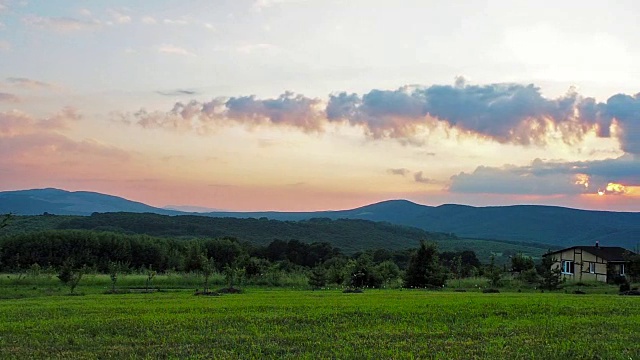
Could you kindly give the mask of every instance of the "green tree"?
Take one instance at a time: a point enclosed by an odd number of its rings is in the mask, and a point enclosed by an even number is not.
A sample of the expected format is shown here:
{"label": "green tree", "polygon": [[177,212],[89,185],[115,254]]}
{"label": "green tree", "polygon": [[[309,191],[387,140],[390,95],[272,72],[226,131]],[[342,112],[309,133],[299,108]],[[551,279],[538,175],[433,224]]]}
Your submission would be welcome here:
{"label": "green tree", "polygon": [[326,273],[328,272],[320,264],[311,270],[308,281],[309,285],[314,289],[319,289],[325,286],[327,282]]}
{"label": "green tree", "polygon": [[201,263],[201,271],[204,279],[203,286],[203,292],[208,294],[209,290],[209,280],[211,276],[214,272],[216,268],[215,267],[215,261],[213,257],[207,259],[206,255],[201,254],[200,265]]}
{"label": "green tree", "polygon": [[5,214],[3,219],[1,223],[0,221],[0,229],[7,227],[10,223],[11,219],[12,219],[13,215],[12,213],[7,213],[9,214]]}
{"label": "green tree", "polygon": [[492,254],[490,261],[490,263],[487,269],[486,275],[489,280],[491,286],[494,287],[501,287],[502,271],[500,267],[495,265],[495,258]]}
{"label": "green tree", "polygon": [[640,281],[640,254],[635,254],[628,252],[625,257],[628,262],[626,266],[625,272],[626,274],[632,282],[636,282]]}
{"label": "green tree", "polygon": [[519,253],[511,257],[511,272],[515,272],[520,273],[535,268],[535,264],[532,258],[525,256],[521,253]]}
{"label": "green tree", "polygon": [[404,282],[404,287],[411,288],[440,288],[446,283],[447,277],[446,270],[440,264],[437,249],[435,244],[421,241],[420,247],[411,257],[405,273]]}
{"label": "green tree", "polygon": [[225,279],[227,283],[229,289],[233,289],[236,282],[241,280],[244,275],[244,268],[236,266],[231,266],[227,265],[224,269]]}
{"label": "green tree", "polygon": [[153,279],[154,279],[157,274],[157,272],[153,270],[152,266],[150,265],[148,269],[146,271],[147,278],[145,284],[145,291],[148,292],[152,284]]}
{"label": "green tree", "polygon": [[385,287],[388,287],[390,282],[396,279],[400,276],[400,270],[398,266],[394,262],[390,260],[386,260],[377,265],[376,269],[378,273],[382,279],[384,283]]}
{"label": "green tree", "polygon": [[550,256],[543,256],[541,266],[541,278],[540,287],[544,289],[553,290],[558,289],[562,281],[561,271],[559,267],[553,265],[558,261]]}
{"label": "green tree", "polygon": [[58,275],[57,276],[61,282],[70,288],[70,293],[73,294],[75,289],[79,283],[83,275],[87,271],[86,265],[81,266],[83,267],[78,268],[74,266],[74,261],[71,259],[66,259],[63,264]]}
{"label": "green tree", "polygon": [[122,270],[123,267],[121,263],[110,261],[108,265],[108,269],[110,278],[112,285],[111,293],[115,293],[116,291],[116,283],[118,279],[119,275]]}

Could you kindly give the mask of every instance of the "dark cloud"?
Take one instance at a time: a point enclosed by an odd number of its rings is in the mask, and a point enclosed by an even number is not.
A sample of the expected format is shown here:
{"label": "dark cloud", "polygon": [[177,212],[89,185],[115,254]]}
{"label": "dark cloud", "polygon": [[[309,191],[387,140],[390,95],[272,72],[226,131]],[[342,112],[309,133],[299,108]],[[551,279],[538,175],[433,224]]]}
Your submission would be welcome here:
{"label": "dark cloud", "polygon": [[343,123],[359,127],[372,139],[393,138],[405,143],[420,143],[420,129],[432,127],[439,121],[462,132],[489,138],[501,143],[525,145],[545,145],[551,132],[570,145],[580,142],[587,133],[594,131],[601,137],[610,137],[612,121],[616,121],[620,130],[616,133],[626,153],[640,154],[640,95],[615,95],[605,103],[581,96],[573,88],[561,97],[553,99],[543,97],[539,88],[532,85],[510,84],[469,85],[460,76],[453,85],[407,86],[394,90],[372,90],[365,94],[333,93],[325,105],[322,100],[288,92],[274,98],[260,99],[255,96],[242,96],[204,102],[176,103],[171,111],[148,113],[142,110],[135,114],[136,122],[145,127],[208,129],[215,123],[228,122],[241,123],[250,126],[265,124],[298,128],[306,132],[322,132],[328,123]]}
{"label": "dark cloud", "polygon": [[17,96],[12,94],[0,92],[0,103],[4,102],[15,103],[19,102],[20,100]]}
{"label": "dark cloud", "polygon": [[396,168],[394,169],[387,169],[387,173],[391,174],[392,175],[406,176],[406,175],[410,174],[410,170],[409,169],[401,168]]}
{"label": "dark cloud", "polygon": [[50,88],[53,86],[52,85],[44,82],[27,78],[21,77],[8,77],[10,78],[6,78],[6,81],[11,84],[15,86],[30,88]]}
{"label": "dark cloud", "polygon": [[318,99],[307,98],[301,95],[297,95],[291,92],[287,92],[274,99],[258,100],[255,96],[235,97],[230,98],[226,103],[227,111],[226,115],[230,118],[245,122],[257,124],[268,122],[274,125],[285,125],[299,128],[305,131],[322,131],[323,119],[321,112],[316,107],[322,102]]}
{"label": "dark cloud", "polygon": [[640,158],[629,154],[618,158],[605,160],[563,163],[559,162],[549,162],[537,159],[527,166],[506,165],[502,167],[492,167],[480,166],[471,173],[461,173],[452,177],[449,188],[450,192],[467,193],[513,194],[542,195],[567,194],[596,193],[600,190],[609,193],[621,193],[613,184],[631,185],[636,186],[640,185]]}
{"label": "dark cloud", "polygon": [[431,184],[436,182],[432,179],[425,177],[422,171],[418,172],[417,171],[414,175],[414,180],[417,182],[427,184]]}
{"label": "dark cloud", "polygon": [[[545,144],[547,130],[558,130],[568,144],[579,140],[602,119],[598,116],[600,108],[593,99],[582,99],[574,90],[557,99],[547,99],[542,96],[539,89],[531,85],[509,84],[495,84],[480,86],[465,85],[459,78],[454,86],[444,85],[436,85],[429,87],[405,87],[392,91],[373,90],[361,97],[344,93],[331,96],[327,108],[327,119],[334,121],[345,121],[351,124],[364,126],[375,137],[405,137],[411,134],[418,125],[424,125],[428,118],[435,118],[459,129],[487,136],[504,143],[508,142],[526,145],[531,144]],[[581,109],[590,116],[576,116],[576,111]],[[609,122],[602,125],[608,128]]]}
{"label": "dark cloud", "polygon": [[177,89],[176,90],[170,91],[156,91],[156,93],[165,96],[174,96],[191,95],[195,95],[199,93],[193,90]]}
{"label": "dark cloud", "polygon": [[[226,100],[216,99],[202,103],[194,100],[187,103],[175,103],[173,109],[167,112],[148,112],[142,109],[132,115],[136,123],[145,128],[163,128],[177,130],[195,130],[200,133],[207,133],[220,123],[239,123],[251,126],[266,124],[278,126],[288,126],[300,129],[306,132],[318,132],[322,130],[324,116],[323,111],[318,109],[322,100],[309,98],[289,92],[287,92],[274,99],[259,99],[254,96],[233,97]],[[111,114],[117,121],[126,123],[131,121],[129,116],[125,114]]]}
{"label": "dark cloud", "polygon": [[640,92],[634,96],[621,94],[615,95],[607,100],[606,109],[606,114],[617,120],[620,127],[621,133],[619,138],[621,142],[623,151],[634,154],[640,154]]}

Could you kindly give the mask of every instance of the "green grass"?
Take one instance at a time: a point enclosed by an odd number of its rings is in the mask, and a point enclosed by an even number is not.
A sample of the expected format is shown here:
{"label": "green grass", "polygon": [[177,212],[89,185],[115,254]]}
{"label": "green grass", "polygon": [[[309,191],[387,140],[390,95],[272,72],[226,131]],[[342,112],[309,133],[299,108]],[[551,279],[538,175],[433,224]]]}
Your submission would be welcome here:
{"label": "green grass", "polygon": [[213,297],[194,296],[188,291],[143,294],[63,296],[0,300],[0,358],[278,358],[334,358],[393,359],[416,358],[464,359],[484,358],[508,359],[632,359],[640,357],[640,308],[638,298],[609,295],[575,295],[560,293],[509,293],[493,294],[414,291],[404,290],[369,290],[362,294],[344,294],[338,291],[269,290],[250,288],[244,294]]}

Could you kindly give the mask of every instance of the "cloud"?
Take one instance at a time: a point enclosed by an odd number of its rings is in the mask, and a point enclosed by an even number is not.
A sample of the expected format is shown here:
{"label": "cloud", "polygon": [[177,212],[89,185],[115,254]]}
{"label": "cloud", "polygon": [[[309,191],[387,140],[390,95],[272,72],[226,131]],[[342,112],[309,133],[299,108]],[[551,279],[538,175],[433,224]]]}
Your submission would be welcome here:
{"label": "cloud", "polygon": [[0,92],[0,103],[6,102],[9,103],[15,103],[20,102],[20,98],[15,95],[7,93]]}
{"label": "cloud", "polygon": [[625,186],[635,186],[640,185],[640,159],[636,156],[627,154],[618,158],[594,161],[572,162],[556,162],[537,159],[527,166],[505,165],[501,167],[492,167],[480,166],[471,173],[461,173],[452,177],[449,191],[459,193],[514,194],[539,195],[557,195],[596,194],[600,191],[606,194],[623,194]]}
{"label": "cloud", "polygon": [[59,156],[60,160],[64,160],[65,154],[72,154],[85,157],[88,156],[95,156],[123,161],[128,160],[130,156],[128,152],[115,147],[102,144],[94,140],[89,139],[80,141],[76,141],[58,133],[46,132],[35,132],[6,137],[0,136],[1,141],[0,148],[3,156],[19,159],[30,158],[39,158],[44,160],[48,157]]}
{"label": "cloud", "polygon": [[162,53],[178,55],[185,56],[193,57],[197,56],[193,53],[181,47],[175,46],[176,45],[164,44],[158,47],[158,51]]}
{"label": "cloud", "polygon": [[256,124],[266,122],[276,125],[285,125],[298,128],[308,132],[317,131],[322,131],[323,120],[321,114],[317,109],[321,102],[319,99],[308,98],[301,95],[297,95],[291,92],[287,92],[274,99],[258,100],[255,96],[233,97],[228,100],[225,105],[227,109],[227,117],[244,122]]}
{"label": "cloud", "polygon": [[0,135],[10,136],[20,134],[45,130],[49,131],[54,130],[62,130],[69,129],[71,125],[81,119],[80,113],[75,109],[71,107],[67,107],[50,116],[38,119],[34,118],[28,114],[21,111],[15,110],[7,112],[0,112]]}
{"label": "cloud", "polygon": [[99,21],[94,19],[90,20],[84,20],[67,17],[43,17],[33,15],[23,18],[24,23],[30,26],[49,29],[60,32],[71,32],[96,29],[103,24]]}
{"label": "cloud", "polygon": [[141,22],[144,24],[150,25],[157,24],[157,20],[154,17],[150,16],[144,16],[143,18],[142,16]]}
{"label": "cloud", "polygon": [[30,89],[45,88],[49,88],[53,87],[52,85],[44,82],[26,78],[22,77],[10,77],[6,78],[6,82],[17,87],[29,88]]}
{"label": "cloud", "polygon": [[[424,136],[429,129],[441,126],[447,130],[456,129],[458,133],[476,136],[502,143],[542,146],[560,140],[569,145],[580,143],[589,134],[595,134],[600,137],[616,136],[625,152],[640,155],[640,93],[634,96],[621,94],[613,96],[603,103],[580,95],[573,89],[558,98],[544,98],[535,85],[507,84],[469,85],[461,78],[457,78],[455,85],[405,86],[395,90],[372,90],[362,95],[343,92],[330,94],[327,101],[287,92],[279,97],[270,99],[258,99],[254,96],[242,96],[231,98],[223,104],[225,108],[221,113],[225,119],[250,125],[267,122],[276,125],[281,124],[319,132],[330,124],[342,124],[360,128],[369,137],[375,139],[395,139],[405,143],[424,143],[419,136]],[[190,54],[187,50],[167,45],[163,50],[170,53]],[[170,117],[176,112],[169,112]]]}
{"label": "cloud", "polygon": [[132,19],[131,16],[128,15],[122,12],[110,9],[108,12],[109,14],[116,23],[121,24],[126,24],[131,23]]}
{"label": "cloud", "polygon": [[0,160],[11,162],[14,158],[17,162],[21,159],[40,159],[45,162],[49,156],[60,156],[58,160],[64,160],[64,154],[74,154],[80,156],[97,156],[125,160],[130,156],[127,152],[117,148],[103,144],[91,139],[87,139],[80,141],[72,140],[58,131],[67,129],[82,117],[74,108],[68,107],[48,117],[42,118],[35,118],[28,114],[17,110],[6,112],[0,112],[0,151],[3,155]]}
{"label": "cloud", "polygon": [[436,182],[435,180],[428,178],[424,176],[422,171],[418,172],[417,171],[414,175],[414,180],[417,182],[427,184],[432,184]]}
{"label": "cloud", "polygon": [[391,169],[387,169],[387,173],[394,175],[406,176],[406,175],[410,174],[410,170],[403,168],[397,168],[393,169],[393,168]]}
{"label": "cloud", "polygon": [[195,95],[198,93],[197,92],[193,90],[177,89],[176,90],[170,91],[156,91],[156,93],[165,96],[171,96],[190,95]]}
{"label": "cloud", "polygon": [[250,54],[259,51],[266,51],[273,50],[277,49],[277,47],[271,44],[263,43],[260,43],[256,44],[249,44],[237,47],[236,50],[239,52],[246,54]]}
{"label": "cloud", "polygon": [[620,128],[621,133],[619,137],[622,146],[622,150],[629,153],[640,154],[640,92],[634,96],[619,94],[610,97],[607,101],[605,110],[605,114],[616,120]]}
{"label": "cloud", "polygon": [[169,25],[173,25],[184,26],[189,24],[189,21],[185,19],[164,19],[163,22],[164,24]]}
{"label": "cloud", "polygon": [[306,132],[322,132],[323,118],[320,99],[309,98],[289,92],[285,93],[274,99],[259,99],[253,96],[232,97],[228,99],[214,99],[208,102],[199,102],[194,100],[187,103],[177,102],[169,112],[149,112],[143,109],[132,114],[112,113],[112,118],[116,121],[124,123],[136,123],[144,128],[162,128],[177,131],[185,131],[192,130],[202,134],[212,131],[216,126],[226,123],[244,124],[249,127],[262,125],[283,126],[296,128]]}

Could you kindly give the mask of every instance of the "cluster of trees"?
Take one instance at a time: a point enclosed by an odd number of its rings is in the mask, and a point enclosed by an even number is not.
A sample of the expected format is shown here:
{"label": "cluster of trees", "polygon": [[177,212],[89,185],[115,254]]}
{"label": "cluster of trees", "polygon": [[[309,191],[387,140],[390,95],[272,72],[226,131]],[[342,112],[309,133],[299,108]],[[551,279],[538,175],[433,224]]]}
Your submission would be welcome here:
{"label": "cluster of trees", "polygon": [[[114,263],[124,270],[142,272],[152,269],[158,272],[174,271],[207,273],[211,271],[222,272],[229,268],[241,269],[246,278],[262,276],[275,272],[303,272],[316,279],[317,284],[334,283],[357,287],[380,287],[400,279],[404,271],[416,265],[414,249],[392,250],[382,249],[362,252],[347,256],[327,242],[305,243],[295,240],[275,240],[264,246],[240,241],[235,238],[198,239],[186,240],[83,230],[50,230],[9,236],[0,239],[0,271],[19,272],[29,270],[35,265],[41,268],[60,269],[83,266],[90,271],[109,273]],[[436,245],[431,245],[434,255],[433,259],[445,273],[453,273],[461,277],[482,273],[482,266],[473,251],[443,252],[441,259],[437,257]]]}
{"label": "cluster of trees", "polygon": [[[312,287],[321,287],[327,284],[342,284],[353,287],[383,287],[392,283],[411,288],[441,288],[448,279],[481,276],[488,278],[492,286],[498,287],[502,285],[504,273],[509,272],[524,282],[551,289],[557,288],[560,283],[560,269],[551,269],[552,259],[546,258],[537,266],[531,258],[518,254],[512,256],[510,267],[495,265],[493,259],[486,265],[481,264],[474,252],[469,250],[439,253],[434,243],[421,241],[418,249],[389,250],[381,249],[361,252],[348,256],[327,242],[306,243],[296,240],[274,240],[266,245],[243,242],[231,237],[183,240],[172,238],[161,238],[142,235],[84,230],[51,230],[8,236],[0,239],[0,271],[13,272],[25,271],[34,267],[56,269],[67,282],[80,281],[72,274],[90,271],[113,274],[117,264],[118,272],[131,271],[160,273],[168,271],[197,272],[208,278],[213,272],[242,274],[246,279],[294,272],[306,274]],[[0,228],[6,226],[11,217],[7,216],[0,224]],[[636,271],[632,266],[629,273]]]}

